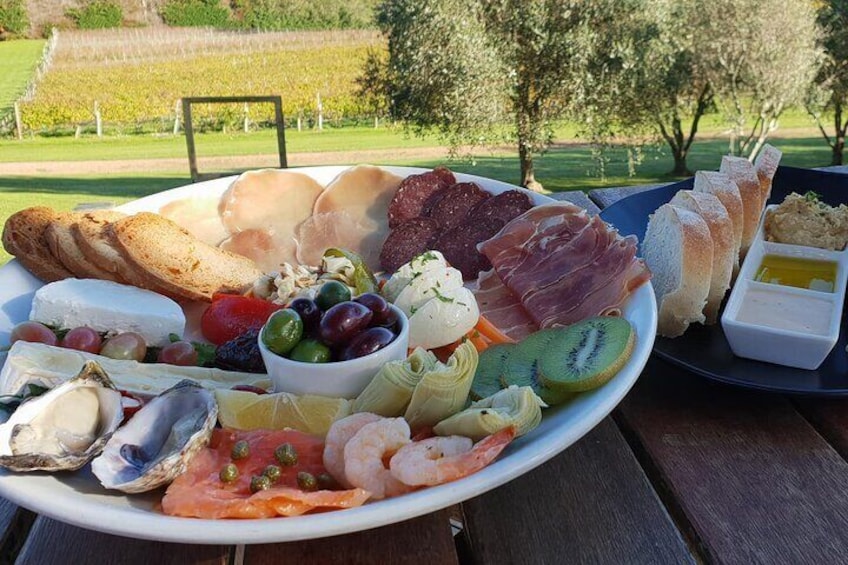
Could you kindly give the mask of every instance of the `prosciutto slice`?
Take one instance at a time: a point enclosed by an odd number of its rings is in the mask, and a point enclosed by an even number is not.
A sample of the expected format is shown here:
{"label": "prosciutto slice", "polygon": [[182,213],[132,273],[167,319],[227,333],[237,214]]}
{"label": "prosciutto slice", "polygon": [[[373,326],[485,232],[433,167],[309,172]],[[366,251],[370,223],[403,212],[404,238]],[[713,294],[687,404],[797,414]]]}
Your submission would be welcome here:
{"label": "prosciutto slice", "polygon": [[514,219],[491,239],[479,245],[479,250],[492,262],[493,270],[479,276],[477,294],[482,312],[495,323],[512,337],[527,331],[517,311],[521,311],[536,329],[571,324],[591,316],[617,314],[631,293],[651,276],[641,259],[636,258],[637,240],[632,236],[624,237],[597,216],[591,217],[583,209],[568,203],[556,203],[537,207]]}

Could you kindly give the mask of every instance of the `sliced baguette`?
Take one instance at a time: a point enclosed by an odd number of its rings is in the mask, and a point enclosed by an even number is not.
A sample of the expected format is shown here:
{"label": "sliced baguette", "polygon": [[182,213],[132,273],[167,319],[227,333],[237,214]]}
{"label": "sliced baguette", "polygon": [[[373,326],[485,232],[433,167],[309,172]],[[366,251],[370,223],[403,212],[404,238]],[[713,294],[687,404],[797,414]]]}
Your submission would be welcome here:
{"label": "sliced baguette", "polygon": [[136,272],[142,275],[147,283],[164,288],[166,294],[188,300],[210,301],[215,292],[242,292],[263,274],[251,260],[206,244],[172,221],[153,213],[143,212],[110,224],[110,229],[124,258]]}
{"label": "sliced baguette", "polygon": [[733,225],[733,241],[734,257],[732,282],[740,270],[740,253],[744,222],[743,203],[737,186],[726,174],[710,171],[696,171],[693,191],[712,194],[718,198],[724,206]]}
{"label": "sliced baguette", "polygon": [[765,206],[766,199],[761,188],[757,174],[752,163],[745,158],[730,156],[723,156],[719,172],[726,173],[737,186],[743,203],[743,230],[740,251],[740,261],[743,260],[756,234],[761,216]]}
{"label": "sliced baguette", "polygon": [[116,282],[123,282],[114,273],[102,268],[96,263],[89,260],[83,253],[76,241],[72,232],[73,225],[82,218],[83,213],[58,213],[57,219],[50,224],[45,231],[45,237],[51,252],[62,264],[78,278],[90,278],[108,280]]}
{"label": "sliced baguette", "polygon": [[698,214],[705,220],[709,229],[713,245],[712,273],[707,301],[704,311],[707,325],[717,323],[720,306],[731,284],[734,263],[738,257],[735,253],[733,237],[733,224],[725,207],[715,195],[709,193],[680,190],[672,199],[670,203]]}
{"label": "sliced baguette", "polygon": [[782,156],[782,152],[770,144],[764,145],[756,159],[754,165],[760,185],[761,193],[764,199],[764,206],[766,205],[770,196],[773,180],[778,168],[780,160]]}
{"label": "sliced baguette", "polygon": [[3,247],[10,254],[16,257],[25,268],[38,278],[45,282],[51,282],[74,277],[73,273],[64,266],[57,257],[52,254],[46,236],[46,230],[58,217],[58,213],[50,208],[42,206],[37,206],[24,209],[10,216],[5,223],[2,236]]}
{"label": "sliced baguette", "polygon": [[138,274],[129,265],[117,247],[115,239],[110,230],[111,223],[126,218],[126,214],[115,211],[96,211],[83,214],[71,227],[71,232],[80,250],[87,259],[102,269],[112,274],[118,281],[159,292],[160,289],[142,286],[144,282]]}
{"label": "sliced baguette", "polygon": [[700,215],[671,204],[663,204],[650,216],[642,247],[642,255],[652,274],[652,281],[658,304],[658,334],[667,337],[681,336],[692,322],[704,323],[705,319],[703,312],[708,296],[712,274],[712,264],[713,246],[708,225]]}

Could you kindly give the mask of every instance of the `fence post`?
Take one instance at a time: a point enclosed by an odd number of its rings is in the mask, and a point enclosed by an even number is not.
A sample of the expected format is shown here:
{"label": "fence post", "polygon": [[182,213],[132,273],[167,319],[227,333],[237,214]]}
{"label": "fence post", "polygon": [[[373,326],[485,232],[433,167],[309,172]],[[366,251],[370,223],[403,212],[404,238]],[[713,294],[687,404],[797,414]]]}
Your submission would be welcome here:
{"label": "fence post", "polygon": [[323,106],[321,100],[320,92],[318,92],[317,95],[318,125],[318,130],[321,131],[323,130]]}
{"label": "fence post", "polygon": [[94,113],[96,125],[97,136],[102,138],[102,124],[101,115],[99,107],[99,102],[95,100],[94,105]]}
{"label": "fence post", "polygon": [[298,116],[297,117],[297,130],[298,132],[302,131],[302,112],[299,112]]}
{"label": "fence post", "polygon": [[244,103],[244,133],[248,133],[249,131],[249,108],[248,103]]}
{"label": "fence post", "polygon": [[175,136],[179,133],[180,126],[181,106],[181,99],[177,99],[175,106],[175,116],[173,132]]}
{"label": "fence post", "polygon": [[16,128],[17,136],[17,140],[22,140],[23,135],[22,121],[21,112],[19,103],[16,101],[14,104],[14,112]]}
{"label": "fence post", "polygon": [[378,129],[379,125],[379,119],[376,115],[374,118],[374,128],[377,129]]}

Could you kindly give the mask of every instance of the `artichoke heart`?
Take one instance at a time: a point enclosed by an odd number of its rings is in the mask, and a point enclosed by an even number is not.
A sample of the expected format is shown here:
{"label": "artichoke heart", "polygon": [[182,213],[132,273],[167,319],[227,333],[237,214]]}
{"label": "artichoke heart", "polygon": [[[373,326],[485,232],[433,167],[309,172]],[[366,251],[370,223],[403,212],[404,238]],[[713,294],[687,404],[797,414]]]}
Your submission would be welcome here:
{"label": "artichoke heart", "polygon": [[442,436],[453,435],[465,436],[477,441],[510,426],[514,426],[518,437],[528,433],[540,424],[542,416],[540,409],[547,406],[543,400],[535,394],[532,387],[511,385],[507,388],[473,403],[470,407],[438,423],[434,428],[435,433]]}
{"label": "artichoke heart", "polygon": [[432,426],[462,410],[466,404],[473,378],[480,358],[476,349],[469,341],[464,341],[453,353],[446,363],[438,363],[434,369],[426,372],[415,387],[404,416],[412,429],[426,426]]}
{"label": "artichoke heart", "polygon": [[386,417],[394,417],[401,416],[411,400],[416,386],[427,372],[434,370],[440,363],[432,352],[419,347],[414,350],[405,360],[386,363],[367,386],[353,402],[352,407],[352,412],[370,412]]}

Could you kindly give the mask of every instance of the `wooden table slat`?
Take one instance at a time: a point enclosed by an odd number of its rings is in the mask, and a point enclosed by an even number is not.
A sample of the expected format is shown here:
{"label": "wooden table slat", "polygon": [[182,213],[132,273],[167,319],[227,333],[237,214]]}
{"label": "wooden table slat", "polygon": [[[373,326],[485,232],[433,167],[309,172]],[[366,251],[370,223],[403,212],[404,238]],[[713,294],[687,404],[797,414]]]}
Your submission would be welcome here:
{"label": "wooden table slat", "polygon": [[795,401],[797,408],[801,413],[833,447],[843,458],[848,459],[848,399],[822,399],[802,398]]}
{"label": "wooden table slat", "polygon": [[388,526],[335,537],[279,544],[250,545],[244,548],[244,565],[311,564],[396,564],[447,565],[459,563],[449,521],[450,515],[448,509],[437,512]]}
{"label": "wooden table slat", "polygon": [[65,564],[112,565],[119,563],[123,565],[183,565],[189,563],[200,565],[228,565],[233,547],[216,545],[192,545],[149,541],[115,536],[84,529],[43,517],[38,517],[15,565],[61,565]]}
{"label": "wooden table slat", "polygon": [[785,563],[842,561],[848,553],[848,464],[803,418],[785,397],[716,384],[659,360],[650,361],[638,383],[618,409],[619,422],[640,443],[658,476],[653,478],[667,490],[688,521],[708,560],[727,563]]}
{"label": "wooden table slat", "polygon": [[464,503],[465,530],[475,563],[493,564],[532,563],[690,563],[694,561],[676,527],[660,502],[614,422],[607,418],[581,440],[542,466],[497,489]]}

